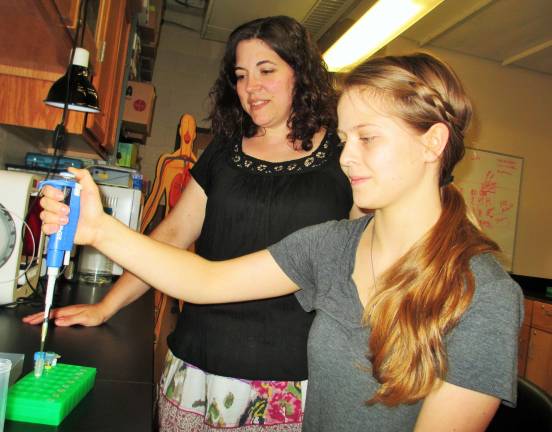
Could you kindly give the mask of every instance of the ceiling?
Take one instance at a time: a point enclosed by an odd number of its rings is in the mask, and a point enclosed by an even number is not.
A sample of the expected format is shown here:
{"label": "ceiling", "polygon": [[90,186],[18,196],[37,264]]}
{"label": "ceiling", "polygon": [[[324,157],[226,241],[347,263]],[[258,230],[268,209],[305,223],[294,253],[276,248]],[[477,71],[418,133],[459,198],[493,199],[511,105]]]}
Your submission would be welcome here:
{"label": "ceiling", "polygon": [[[446,49],[495,61],[506,67],[522,67],[533,71],[552,75],[552,0],[446,0],[400,36],[416,41],[422,48],[432,46]],[[374,4],[375,0],[166,0],[165,20],[179,24],[199,32],[202,38],[224,42],[233,28],[244,22],[259,17],[282,14],[292,16],[305,25],[324,51],[357,19]]]}

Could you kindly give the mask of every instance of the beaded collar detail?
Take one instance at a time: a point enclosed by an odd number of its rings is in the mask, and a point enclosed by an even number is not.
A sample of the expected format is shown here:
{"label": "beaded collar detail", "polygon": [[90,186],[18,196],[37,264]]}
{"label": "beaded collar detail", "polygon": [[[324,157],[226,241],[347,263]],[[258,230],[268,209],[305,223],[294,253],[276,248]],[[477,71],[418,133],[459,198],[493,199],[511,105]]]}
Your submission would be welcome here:
{"label": "beaded collar detail", "polygon": [[329,134],[327,134],[322,141],[316,151],[305,157],[288,161],[278,162],[270,162],[254,158],[243,153],[241,146],[241,141],[233,145],[230,158],[233,165],[238,168],[246,170],[252,173],[270,175],[288,173],[297,173],[306,171],[323,165],[332,151],[330,143]]}

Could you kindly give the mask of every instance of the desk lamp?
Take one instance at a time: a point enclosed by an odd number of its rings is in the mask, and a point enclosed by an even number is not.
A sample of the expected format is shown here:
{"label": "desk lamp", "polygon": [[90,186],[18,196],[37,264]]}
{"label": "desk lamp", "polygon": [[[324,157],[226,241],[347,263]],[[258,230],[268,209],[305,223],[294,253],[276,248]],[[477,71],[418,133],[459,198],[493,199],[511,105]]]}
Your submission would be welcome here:
{"label": "desk lamp", "polygon": [[97,93],[89,80],[89,73],[88,69],[89,53],[85,48],[77,47],[74,54],[73,60],[66,73],[53,84],[44,102],[48,105],[63,109],[67,102],[67,109],[83,112],[96,113],[100,112]]}
{"label": "desk lamp", "polygon": [[90,113],[99,113],[100,111],[97,92],[90,82],[88,66],[89,58],[89,52],[85,49],[77,46],[77,41],[79,37],[79,31],[81,34],[81,45],[83,44],[84,36],[84,27],[86,18],[87,0],[83,0],[80,5],[79,16],[75,32],[69,65],[65,74],[52,85],[44,102],[48,105],[63,109],[61,122],[55,127],[53,138],[54,158],[63,147],[66,133],[65,124],[68,110],[71,110]]}

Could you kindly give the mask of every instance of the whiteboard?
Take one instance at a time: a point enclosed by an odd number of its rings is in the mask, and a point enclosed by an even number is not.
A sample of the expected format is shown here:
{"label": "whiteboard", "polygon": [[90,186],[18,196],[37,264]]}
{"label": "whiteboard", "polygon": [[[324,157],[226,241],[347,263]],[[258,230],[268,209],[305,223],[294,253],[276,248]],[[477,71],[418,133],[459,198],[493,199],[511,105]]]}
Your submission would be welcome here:
{"label": "whiteboard", "polygon": [[511,272],[515,248],[515,237],[523,162],[523,158],[488,151],[466,148],[466,154],[454,169],[454,182],[461,191],[465,199],[467,205],[471,207],[484,232],[499,245],[502,251],[501,262],[505,269]]}

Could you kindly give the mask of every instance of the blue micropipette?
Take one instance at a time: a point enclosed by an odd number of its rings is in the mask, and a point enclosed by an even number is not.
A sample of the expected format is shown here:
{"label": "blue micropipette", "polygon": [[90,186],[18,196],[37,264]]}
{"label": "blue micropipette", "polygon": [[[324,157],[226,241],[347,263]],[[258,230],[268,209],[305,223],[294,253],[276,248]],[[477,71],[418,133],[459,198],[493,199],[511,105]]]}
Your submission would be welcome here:
{"label": "blue micropipette", "polygon": [[46,180],[39,183],[38,188],[41,189],[45,186],[49,185],[63,191],[65,195],[64,202],[70,208],[68,224],[60,227],[59,231],[49,236],[46,261],[47,267],[47,277],[48,275],[45,303],[44,320],[42,326],[40,352],[44,352],[44,348],[48,327],[48,322],[53,299],[55,283],[61,267],[69,263],[70,255],[74,240],[80,212],[80,193],[81,187],[75,180],[74,174],[69,173],[60,173],[61,179]]}

